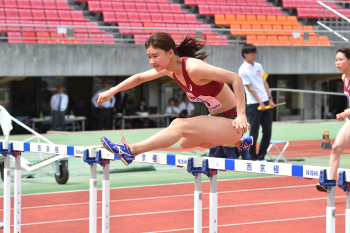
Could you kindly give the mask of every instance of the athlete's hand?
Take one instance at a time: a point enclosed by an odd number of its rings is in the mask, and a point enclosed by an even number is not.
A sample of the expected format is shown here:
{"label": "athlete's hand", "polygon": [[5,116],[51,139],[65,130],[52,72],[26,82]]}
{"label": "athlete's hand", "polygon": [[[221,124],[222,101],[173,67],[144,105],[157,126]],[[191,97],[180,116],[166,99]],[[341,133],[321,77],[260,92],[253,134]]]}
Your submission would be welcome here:
{"label": "athlete's hand", "polygon": [[248,129],[249,131],[251,127],[250,125],[247,121],[247,119],[245,115],[238,115],[236,119],[232,121],[232,127],[236,129],[237,133],[243,134],[247,132]]}
{"label": "athlete's hand", "polygon": [[345,111],[336,115],[336,118],[340,121],[341,121],[345,120],[348,116],[349,115],[348,111],[345,110]]}
{"label": "athlete's hand", "polygon": [[269,99],[269,104],[267,104],[271,106],[271,109],[275,108],[275,104],[272,99]]}
{"label": "athlete's hand", "polygon": [[111,93],[108,89],[107,91],[100,93],[99,94],[97,102],[99,104],[101,104],[108,101],[112,98],[113,94],[114,93]]}

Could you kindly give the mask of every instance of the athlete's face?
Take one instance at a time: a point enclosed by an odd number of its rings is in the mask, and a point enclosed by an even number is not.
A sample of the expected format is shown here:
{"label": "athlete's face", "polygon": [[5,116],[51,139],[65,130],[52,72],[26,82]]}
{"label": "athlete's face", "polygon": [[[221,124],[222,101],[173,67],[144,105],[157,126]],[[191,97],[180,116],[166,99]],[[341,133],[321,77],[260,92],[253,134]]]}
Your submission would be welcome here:
{"label": "athlete's face", "polygon": [[254,52],[250,53],[244,53],[244,55],[246,59],[246,61],[250,62],[251,63],[255,61],[257,56],[257,52]]}
{"label": "athlete's face", "polygon": [[335,64],[339,70],[339,71],[343,71],[349,67],[350,65],[350,61],[342,52],[338,52],[336,55]]}
{"label": "athlete's face", "polygon": [[155,47],[149,46],[151,47],[147,48],[147,56],[148,54],[150,64],[152,65],[157,72],[164,70],[169,65],[171,57],[172,56],[171,51],[169,51],[167,52],[161,49],[153,48]]}

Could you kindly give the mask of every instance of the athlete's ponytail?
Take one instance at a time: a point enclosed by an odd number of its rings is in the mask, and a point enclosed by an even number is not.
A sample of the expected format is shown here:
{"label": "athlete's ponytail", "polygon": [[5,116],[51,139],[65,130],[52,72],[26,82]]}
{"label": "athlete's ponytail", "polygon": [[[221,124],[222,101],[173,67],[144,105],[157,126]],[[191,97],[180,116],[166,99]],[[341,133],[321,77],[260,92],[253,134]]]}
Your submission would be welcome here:
{"label": "athlete's ponytail", "polygon": [[151,46],[155,48],[157,48],[161,49],[165,51],[170,51],[168,50],[173,49],[175,54],[179,56],[180,57],[191,57],[196,58],[202,60],[204,60],[209,55],[205,52],[197,52],[199,51],[206,45],[195,38],[188,35],[186,35],[185,39],[178,45],[177,46],[171,36],[166,33],[162,32],[157,32],[153,34],[146,40],[145,45],[146,49]]}
{"label": "athlete's ponytail", "polygon": [[340,52],[344,54],[347,58],[348,59],[350,59],[350,49],[344,46],[340,46],[342,47],[339,47],[336,53]]}

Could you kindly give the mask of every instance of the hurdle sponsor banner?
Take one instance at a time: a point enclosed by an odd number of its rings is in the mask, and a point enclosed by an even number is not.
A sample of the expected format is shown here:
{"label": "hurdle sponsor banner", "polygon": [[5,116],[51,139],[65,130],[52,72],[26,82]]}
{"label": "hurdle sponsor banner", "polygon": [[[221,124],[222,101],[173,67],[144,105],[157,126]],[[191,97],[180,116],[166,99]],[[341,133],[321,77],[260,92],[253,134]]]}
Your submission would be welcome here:
{"label": "hurdle sponsor banner", "polygon": [[74,146],[74,156],[77,157],[82,157],[84,156],[84,152],[86,149],[89,150],[89,157],[94,157],[95,154],[93,152],[93,148],[89,148],[81,146]]}
{"label": "hurdle sponsor banner", "polygon": [[[193,158],[193,163],[194,167],[201,167],[201,164],[199,164],[198,157],[196,156],[177,155],[175,155],[175,165],[181,167],[183,167],[187,166],[188,160],[189,158]],[[167,163],[169,165],[173,165],[168,163]]]}
{"label": "hurdle sponsor banner", "polygon": [[226,170],[225,163],[226,165],[225,160],[227,159],[222,158],[218,158],[208,157],[208,162],[209,168],[214,169],[222,170]]}
{"label": "hurdle sponsor banner", "polygon": [[260,161],[240,160],[235,160],[235,164],[234,165],[235,171],[250,172],[254,173],[267,174],[290,176],[292,175],[292,168],[291,164],[277,163],[266,162]]}
{"label": "hurdle sponsor banner", "polygon": [[[98,149],[97,148],[96,153],[99,151],[101,151],[101,157],[102,159],[115,160],[115,156],[114,154],[110,152],[105,149]],[[92,157],[91,155],[90,157]]]}
{"label": "hurdle sponsor banner", "polygon": [[[12,143],[13,147],[13,150],[18,151],[24,151],[24,142],[22,141],[11,141],[8,143]],[[4,141],[3,142],[4,144]]]}
{"label": "hurdle sponsor banner", "polygon": [[45,153],[54,154],[58,154],[74,156],[74,146],[66,145],[49,144],[45,143],[23,142],[23,151],[34,152]]}
{"label": "hurdle sponsor banner", "polygon": [[167,165],[167,154],[161,153],[146,152],[141,154],[140,154],[136,156],[135,157],[134,161],[137,162],[143,163],[160,164]]}
{"label": "hurdle sponsor banner", "polygon": [[309,178],[319,178],[320,176],[320,170],[322,169],[326,169],[327,173],[327,179],[333,179],[333,175],[330,167],[323,167],[315,166],[303,165],[303,172],[302,177]]}

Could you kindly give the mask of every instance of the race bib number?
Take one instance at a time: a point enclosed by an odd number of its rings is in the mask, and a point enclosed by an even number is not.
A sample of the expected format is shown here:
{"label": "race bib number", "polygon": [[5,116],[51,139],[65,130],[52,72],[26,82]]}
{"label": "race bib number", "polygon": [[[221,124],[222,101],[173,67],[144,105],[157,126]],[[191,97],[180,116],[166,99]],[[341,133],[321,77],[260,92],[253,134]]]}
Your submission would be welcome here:
{"label": "race bib number", "polygon": [[209,110],[214,110],[218,109],[222,107],[221,103],[216,99],[214,97],[208,96],[198,96],[197,98],[192,95],[191,96],[186,93],[188,98],[191,102],[200,102],[204,103]]}

